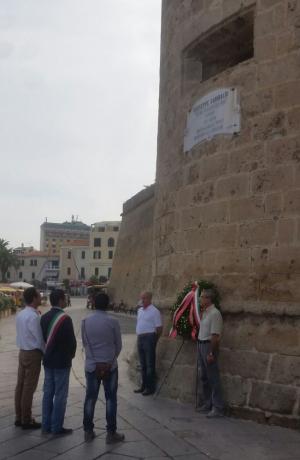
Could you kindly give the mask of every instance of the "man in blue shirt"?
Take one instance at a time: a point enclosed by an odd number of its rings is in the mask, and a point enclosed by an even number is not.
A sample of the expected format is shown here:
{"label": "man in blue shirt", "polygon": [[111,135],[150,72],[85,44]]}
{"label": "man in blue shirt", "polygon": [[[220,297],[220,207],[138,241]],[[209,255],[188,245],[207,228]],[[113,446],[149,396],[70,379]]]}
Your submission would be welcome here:
{"label": "man in blue shirt", "polygon": [[[109,304],[109,297],[104,293],[99,293],[93,301],[96,312],[82,321],[82,342],[85,349],[86,360],[85,363],[86,387],[86,396],[84,406],[84,416],[83,423],[86,441],[91,441],[95,436],[93,419],[95,407],[99,392],[101,381],[103,382],[106,402],[106,414],[107,430],[106,443],[109,444],[124,441],[124,435],[117,432],[117,423],[116,419],[117,407],[118,369],[117,358],[122,350],[122,345],[120,327],[118,321],[107,314],[106,310]],[[101,376],[101,367],[105,370]]]}

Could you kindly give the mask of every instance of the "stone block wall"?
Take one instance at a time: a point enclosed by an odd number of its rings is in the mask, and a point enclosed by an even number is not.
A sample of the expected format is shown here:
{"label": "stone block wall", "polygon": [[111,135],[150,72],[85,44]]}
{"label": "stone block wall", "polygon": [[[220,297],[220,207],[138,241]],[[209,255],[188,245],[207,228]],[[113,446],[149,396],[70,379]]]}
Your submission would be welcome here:
{"label": "stone block wall", "polygon": [[[278,423],[299,423],[299,374],[300,338],[298,333],[300,318],[300,97],[300,2],[295,0],[233,0],[162,0],[161,76],[153,258],[153,290],[165,312],[166,323],[170,323],[168,310],[187,281],[203,278],[214,281],[220,289],[225,320],[222,360],[225,392],[232,409]],[[254,56],[202,82],[196,78],[187,78],[184,72],[184,52],[189,46],[247,8],[252,8],[254,15]],[[241,110],[241,131],[238,135],[226,136],[218,135],[211,140],[194,146],[186,155],[183,151],[183,140],[187,114],[195,101],[207,93],[221,87],[236,87],[239,91]],[[173,371],[179,375],[178,386],[173,378],[171,386],[167,385],[171,393],[184,400],[193,385],[193,372],[177,371],[176,364]],[[160,347],[168,349],[170,340],[164,339]]]}
{"label": "stone block wall", "polygon": [[139,295],[142,290],[151,289],[152,257],[154,197],[155,187],[153,185],[143,190],[124,203],[123,208],[122,221],[115,254],[114,256],[111,277],[109,285],[109,293],[113,300],[118,304],[122,300],[129,307],[135,307],[139,299]]}

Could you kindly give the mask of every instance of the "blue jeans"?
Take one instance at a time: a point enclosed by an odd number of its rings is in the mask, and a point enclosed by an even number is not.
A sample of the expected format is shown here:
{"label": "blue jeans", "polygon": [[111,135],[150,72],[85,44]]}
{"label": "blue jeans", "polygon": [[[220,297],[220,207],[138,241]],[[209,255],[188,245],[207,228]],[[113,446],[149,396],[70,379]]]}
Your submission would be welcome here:
{"label": "blue jeans", "polygon": [[156,350],[157,338],[157,333],[152,334],[138,335],[137,343],[139,358],[141,366],[142,376],[142,388],[155,392],[155,381],[156,377],[155,372]]}
{"label": "blue jeans", "polygon": [[[117,408],[118,370],[117,367],[116,369],[112,370],[108,378],[102,381],[103,383],[106,402],[106,421],[107,423],[106,428],[108,433],[115,433],[117,428],[116,420]],[[94,427],[94,423],[93,423],[95,407],[99,393],[101,381],[97,379],[95,371],[91,372],[85,372],[86,378],[86,394],[84,406],[84,417],[83,421],[84,431],[92,431]]]}
{"label": "blue jeans", "polygon": [[55,369],[44,367],[45,375],[44,385],[43,392],[44,390],[42,405],[42,430],[54,433],[58,433],[62,430],[66,408],[69,385],[70,368]]}

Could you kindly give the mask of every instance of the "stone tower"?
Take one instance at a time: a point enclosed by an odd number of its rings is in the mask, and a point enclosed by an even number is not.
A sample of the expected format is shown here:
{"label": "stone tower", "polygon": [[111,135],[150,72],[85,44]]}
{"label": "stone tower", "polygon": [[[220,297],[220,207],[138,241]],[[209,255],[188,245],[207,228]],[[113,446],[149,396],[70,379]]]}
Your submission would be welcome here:
{"label": "stone tower", "polygon": [[[205,279],[215,281],[221,293],[225,327],[222,345],[222,367],[224,390],[233,412],[273,422],[294,425],[300,421],[300,0],[162,0],[161,74],[156,196],[154,226],[153,291],[166,312],[188,280]],[[184,142],[188,115],[194,110],[197,116],[206,101],[214,102],[217,92],[233,91],[235,95],[235,108],[229,116],[229,122],[237,114],[239,125],[234,132],[216,126],[218,115],[213,109],[205,119],[206,127],[202,133],[200,124],[191,144],[186,148]],[[194,349],[192,343],[188,345],[169,376],[165,390],[176,397],[190,399],[193,392],[194,366],[190,356]],[[175,345],[170,339],[165,339],[160,351],[160,366],[166,368]]]}

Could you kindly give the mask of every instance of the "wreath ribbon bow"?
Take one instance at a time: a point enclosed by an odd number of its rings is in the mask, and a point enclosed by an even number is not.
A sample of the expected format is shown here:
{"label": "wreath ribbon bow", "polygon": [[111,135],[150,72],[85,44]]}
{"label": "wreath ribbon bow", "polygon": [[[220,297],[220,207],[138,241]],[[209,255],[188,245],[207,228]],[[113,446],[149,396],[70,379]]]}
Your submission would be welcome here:
{"label": "wreath ribbon bow", "polygon": [[175,338],[177,335],[177,326],[178,322],[187,309],[189,309],[189,315],[188,313],[189,322],[192,328],[191,335],[192,339],[196,340],[200,324],[199,303],[199,296],[198,298],[199,290],[199,286],[197,282],[194,282],[190,291],[186,295],[179,306],[174,313],[173,318],[172,327],[169,334],[170,337]]}

